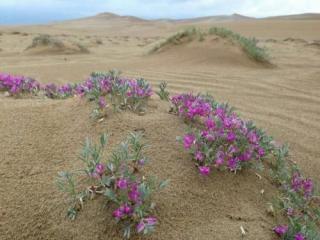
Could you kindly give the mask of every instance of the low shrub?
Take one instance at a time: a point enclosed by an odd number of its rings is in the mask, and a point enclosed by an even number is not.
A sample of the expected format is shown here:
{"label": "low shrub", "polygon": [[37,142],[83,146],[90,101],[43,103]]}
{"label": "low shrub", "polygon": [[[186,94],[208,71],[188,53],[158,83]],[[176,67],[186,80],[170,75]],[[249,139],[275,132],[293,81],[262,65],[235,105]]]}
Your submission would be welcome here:
{"label": "low shrub", "polygon": [[262,167],[261,160],[272,150],[270,145],[272,138],[266,135],[263,131],[259,129],[251,122],[243,121],[227,104],[219,104],[209,96],[203,96],[199,95],[195,96],[191,94],[183,94],[172,97],[171,101],[174,107],[174,111],[181,117],[191,125],[191,127],[184,137],[177,138],[183,143],[185,149],[190,152],[199,170],[202,175],[208,175],[213,167],[221,169],[228,169],[235,172],[245,167],[253,166]]}
{"label": "low shrub", "polygon": [[160,99],[165,101],[169,101],[169,99],[170,93],[166,90],[167,86],[167,82],[163,81],[159,84],[159,91],[156,91],[156,93],[160,98]]}
{"label": "low shrub", "polygon": [[93,116],[97,117],[101,117],[104,112],[108,102],[110,101],[115,111],[116,110],[120,110],[129,109],[135,112],[144,112],[146,109],[147,102],[150,97],[153,93],[152,89],[149,83],[145,80],[141,78],[139,79],[131,79],[120,77],[120,73],[116,71],[111,71],[107,73],[93,73],[89,79],[82,84],[79,84],[76,88],[76,92],[81,95],[85,95],[91,100],[95,101],[97,106],[93,112]]}
{"label": "low shrub", "polygon": [[60,40],[54,37],[47,34],[42,34],[33,38],[32,43],[27,49],[33,48],[39,46],[52,46],[60,48],[64,47],[64,43]]}
{"label": "low shrub", "polygon": [[[105,196],[107,203],[114,208],[112,215],[115,223],[120,224],[123,228],[124,238],[129,238],[134,233],[145,235],[151,233],[154,229],[158,222],[154,214],[155,205],[152,201],[152,195],[166,186],[168,181],[159,181],[154,177],[146,177],[140,172],[142,167],[147,163],[148,159],[144,155],[145,143],[143,143],[141,134],[135,134],[131,133],[126,140],[119,145],[108,158],[103,158],[103,151],[107,143],[107,135],[101,135],[99,144],[93,144],[88,138],[84,145],[81,158],[85,165],[84,169],[73,173],[67,172],[60,172],[57,182],[60,190],[69,194],[70,207],[68,210],[68,215],[71,219],[75,219],[77,214],[83,207],[86,201],[94,198],[98,195]],[[78,190],[76,182],[76,178],[81,178],[82,186],[84,183],[85,178],[88,187],[83,190]]]}

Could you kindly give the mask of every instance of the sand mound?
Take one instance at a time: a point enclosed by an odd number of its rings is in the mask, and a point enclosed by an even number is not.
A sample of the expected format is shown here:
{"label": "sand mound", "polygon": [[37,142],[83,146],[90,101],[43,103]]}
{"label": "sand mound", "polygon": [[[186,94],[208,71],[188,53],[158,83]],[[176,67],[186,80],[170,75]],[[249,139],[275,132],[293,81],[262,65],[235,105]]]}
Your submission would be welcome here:
{"label": "sand mound", "polygon": [[37,55],[58,54],[83,54],[90,53],[88,49],[82,45],[78,43],[69,41],[61,40],[57,38],[53,37],[49,35],[41,35],[34,38],[32,44],[24,50],[26,54]]}
{"label": "sand mound", "polygon": [[[64,195],[59,192],[54,182],[58,171],[82,168],[82,162],[78,158],[84,138],[88,136],[96,139],[103,132],[111,133],[110,148],[114,147],[126,137],[128,133],[140,129],[145,130],[145,140],[151,145],[146,152],[151,159],[145,170],[149,174],[155,175],[162,179],[171,179],[170,185],[160,194],[156,194],[157,214],[160,222],[155,233],[145,239],[213,239],[220,240],[241,238],[240,225],[247,231],[246,240],[274,239],[274,235],[270,229],[275,225],[274,219],[266,214],[267,203],[275,193],[275,189],[266,178],[259,180],[253,171],[244,171],[236,175],[228,172],[216,172],[207,178],[199,176],[189,156],[176,141],[176,136],[181,136],[187,126],[177,117],[168,113],[168,104],[152,99],[148,113],[141,117],[130,112],[114,113],[110,110],[109,117],[102,122],[94,124],[89,117],[92,106],[84,100],[74,98],[63,101],[41,100],[24,100],[4,99],[0,104],[1,139],[0,174],[5,181],[0,181],[0,232],[3,239],[121,239],[119,231],[110,217],[112,209],[104,207],[102,197],[87,203],[74,222],[65,217],[67,206]],[[264,195],[260,193],[261,189],[265,190]]]}
{"label": "sand mound", "polygon": [[184,36],[180,38],[175,39],[160,46],[154,53],[159,54],[163,57],[167,57],[169,59],[173,59],[177,61],[177,63],[183,61],[183,63],[187,62],[196,64],[217,65],[244,66],[248,67],[252,67],[263,66],[264,64],[256,62],[247,55],[239,45],[235,43],[228,39],[223,38],[213,35],[203,37],[199,36],[194,37]]}

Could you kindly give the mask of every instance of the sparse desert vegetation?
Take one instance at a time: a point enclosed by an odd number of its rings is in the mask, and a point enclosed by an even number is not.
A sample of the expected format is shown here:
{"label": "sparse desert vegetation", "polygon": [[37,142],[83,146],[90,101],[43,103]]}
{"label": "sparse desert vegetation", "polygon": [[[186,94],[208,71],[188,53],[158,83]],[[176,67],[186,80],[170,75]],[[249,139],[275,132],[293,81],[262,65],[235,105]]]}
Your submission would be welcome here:
{"label": "sparse desert vegetation", "polygon": [[41,34],[41,35],[34,37],[32,41],[32,44],[25,49],[26,52],[30,54],[82,54],[89,53],[89,50],[83,45],[74,41],[66,42],[62,40],[47,34]]}
{"label": "sparse desert vegetation", "polygon": [[231,40],[237,44],[239,44],[245,53],[251,58],[259,62],[269,62],[269,57],[265,48],[262,48],[257,45],[258,41],[254,38],[248,38],[241,35],[225,28],[213,27],[209,28],[209,30],[205,31],[195,27],[191,27],[180,31],[170,36],[164,40],[156,44],[150,51],[150,53],[156,52],[162,49],[162,48],[171,44],[176,45],[184,43],[189,42],[196,39],[201,42],[205,40],[208,35],[214,35]]}
{"label": "sparse desert vegetation", "polygon": [[[319,167],[319,130],[320,102],[318,74],[319,64],[319,19],[257,19],[234,15],[229,17],[180,20],[145,20],[108,14],[95,17],[37,26],[0,26],[1,71],[0,78],[0,137],[1,141],[0,168],[0,239],[177,239],[318,240],[320,224]],[[122,69],[124,74],[117,71],[99,72],[106,69]],[[278,68],[267,68],[269,61]],[[145,53],[153,47],[149,55]]]}

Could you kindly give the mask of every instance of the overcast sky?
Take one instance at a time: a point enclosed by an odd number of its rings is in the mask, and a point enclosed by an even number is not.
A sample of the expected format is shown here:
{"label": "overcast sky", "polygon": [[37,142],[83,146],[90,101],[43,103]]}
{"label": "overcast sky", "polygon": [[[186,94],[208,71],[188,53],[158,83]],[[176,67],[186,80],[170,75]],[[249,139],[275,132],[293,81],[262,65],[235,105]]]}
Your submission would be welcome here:
{"label": "overcast sky", "polygon": [[302,13],[309,12],[316,12],[320,13],[320,0],[0,0],[0,24],[43,23],[52,21],[76,18],[93,15],[102,12],[111,12],[123,15],[131,15],[149,19],[156,18],[184,18],[237,13],[250,16],[259,17]]}

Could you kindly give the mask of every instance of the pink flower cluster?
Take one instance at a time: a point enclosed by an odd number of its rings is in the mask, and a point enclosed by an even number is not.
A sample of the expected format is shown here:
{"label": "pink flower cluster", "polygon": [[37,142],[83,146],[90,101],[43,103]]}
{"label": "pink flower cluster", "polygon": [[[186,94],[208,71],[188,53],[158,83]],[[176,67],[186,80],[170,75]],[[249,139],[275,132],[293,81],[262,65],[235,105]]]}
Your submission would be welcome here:
{"label": "pink flower cluster", "polygon": [[237,114],[232,111],[225,105],[221,105],[213,101],[210,101],[200,95],[196,96],[189,94],[182,94],[172,98],[172,102],[178,115],[184,119],[191,120],[195,127],[183,137],[182,141],[185,149],[191,153],[202,175],[210,175],[211,167],[222,168],[226,168],[232,171],[236,171],[247,165],[249,165],[253,162],[258,162],[267,154],[269,141],[263,132],[255,127],[251,122],[246,122],[239,118]]}
{"label": "pink flower cluster", "polygon": [[29,78],[28,78],[21,76],[17,76],[9,74],[4,73],[0,73],[0,91],[7,91],[13,96],[21,94],[27,94],[36,92],[40,90],[40,84],[36,80]]}
{"label": "pink flower cluster", "polygon": [[[278,236],[283,238],[287,233],[289,229],[290,228],[286,225],[279,225],[274,228],[273,229],[273,230]],[[300,232],[299,232],[294,235],[294,239],[292,240],[306,240],[306,239],[305,235]]]}
{"label": "pink flower cluster", "polygon": [[90,94],[102,96],[109,94],[123,94],[130,98],[146,98],[151,96],[153,92],[150,85],[143,79],[130,79],[118,76],[114,76],[110,74],[92,74],[90,78],[83,83],[76,86],[76,93],[81,95],[82,94]]}
{"label": "pink flower cluster", "polygon": [[188,120],[193,120],[197,118],[198,117],[204,117],[208,116],[212,112],[212,108],[210,104],[199,96],[195,96],[191,94],[180,94],[182,95],[177,95],[172,97],[171,100],[172,104],[175,106],[175,110],[179,115],[181,117]]}
{"label": "pink flower cluster", "polygon": [[[149,194],[148,183],[138,177],[133,177],[133,172],[128,172],[129,168],[123,161],[121,166],[117,172],[111,172],[109,168],[105,164],[101,163],[96,164],[95,168],[91,175],[94,179],[100,180],[105,179],[109,177],[116,178],[116,175],[121,174],[115,181],[112,181],[110,186],[108,186],[109,189],[114,189],[109,197],[113,201],[119,206],[113,211],[112,215],[117,222],[124,221],[129,221],[135,223],[137,233],[147,233],[152,232],[158,220],[153,216],[147,216],[150,207],[148,204],[149,199]],[[142,165],[137,162],[137,167],[140,167]],[[124,173],[129,174],[125,178]],[[107,192],[109,193],[112,191],[110,190]]]}
{"label": "pink flower cluster", "polygon": [[138,79],[136,80],[128,80],[128,84],[129,86],[127,94],[128,97],[137,98],[143,98],[150,97],[153,93],[153,92],[149,84],[143,79]]}
{"label": "pink flower cluster", "polygon": [[87,140],[84,146],[81,157],[87,165],[84,171],[91,183],[95,182],[94,186],[89,188],[93,193],[98,189],[108,200],[113,203],[114,209],[112,215],[115,221],[124,226],[124,238],[130,238],[130,232],[140,233],[144,235],[152,232],[156,226],[157,220],[153,215],[153,211],[155,206],[152,201],[152,196],[154,192],[163,189],[166,185],[168,181],[162,181],[158,182],[154,177],[146,177],[140,173],[141,169],[148,160],[144,155],[144,150],[146,145],[142,140],[142,134],[138,133],[131,133],[126,140],[122,142],[116,150],[112,152],[110,159],[104,163],[101,160],[102,150],[107,143],[107,139],[106,135],[102,135],[100,139],[100,145],[94,145],[91,141]]}
{"label": "pink flower cluster", "polygon": [[112,75],[111,73],[99,74],[93,73],[87,80],[79,84],[65,84],[60,86],[53,83],[42,85],[37,81],[27,77],[11,75],[11,74],[0,73],[0,91],[8,91],[12,95],[17,95],[22,93],[35,94],[42,90],[48,98],[65,98],[77,95],[83,96],[84,95],[92,95],[96,98],[115,92],[124,91],[126,96],[129,98],[149,98],[153,93],[150,85],[143,79],[130,79]]}
{"label": "pink flower cluster", "polygon": [[310,179],[303,178],[299,172],[294,172],[296,173],[293,173],[291,181],[291,189],[296,192],[303,194],[305,198],[309,198],[312,196],[313,192],[313,181]]}

